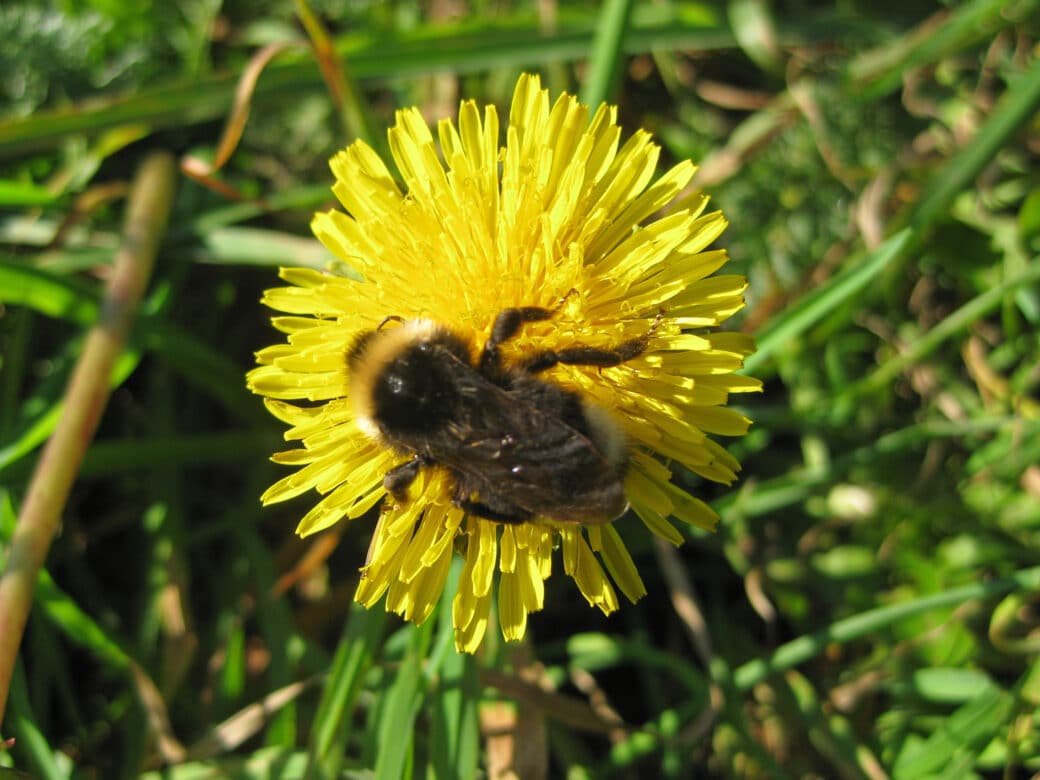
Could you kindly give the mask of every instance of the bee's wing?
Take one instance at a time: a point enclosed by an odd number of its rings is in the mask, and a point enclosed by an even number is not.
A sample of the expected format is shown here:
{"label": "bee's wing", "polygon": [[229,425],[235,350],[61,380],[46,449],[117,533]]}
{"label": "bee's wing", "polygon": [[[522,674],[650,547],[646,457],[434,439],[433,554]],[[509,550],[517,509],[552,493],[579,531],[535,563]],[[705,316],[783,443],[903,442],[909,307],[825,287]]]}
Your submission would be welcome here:
{"label": "bee's wing", "polygon": [[564,522],[610,522],[627,507],[618,472],[586,435],[564,420],[583,420],[580,402],[574,394],[548,383],[533,381],[507,391],[474,373],[466,378],[464,391],[470,399],[467,414],[452,427],[453,447],[442,460],[463,476],[462,489],[476,492],[482,502],[505,506],[511,505],[543,517]]}

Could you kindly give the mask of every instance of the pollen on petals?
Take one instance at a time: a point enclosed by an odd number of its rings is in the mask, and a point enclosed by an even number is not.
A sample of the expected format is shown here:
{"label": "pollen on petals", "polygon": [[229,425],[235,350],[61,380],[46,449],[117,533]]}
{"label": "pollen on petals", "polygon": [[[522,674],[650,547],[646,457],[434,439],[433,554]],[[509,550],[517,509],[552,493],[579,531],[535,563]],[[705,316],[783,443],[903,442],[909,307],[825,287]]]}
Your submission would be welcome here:
{"label": "pollen on petals", "polygon": [[624,488],[632,510],[649,532],[676,546],[684,540],[683,525],[710,532],[720,520],[711,507],[685,490],[690,474],[729,485],[741,467],[713,436],[741,436],[751,422],[729,405],[731,395],[761,390],[759,381],[736,373],[755,346],[748,335],[715,330],[744,305],[745,278],[717,273],[727,262],[726,250],[713,247],[728,223],[703,194],[688,189],[697,167],[686,160],[657,175],[661,149],[646,130],[623,134],[614,105],[589,108],[567,93],[552,99],[536,75],[523,74],[516,85],[507,119],[494,108],[463,100],[456,120],[442,119],[432,130],[416,108],[400,110],[389,133],[390,161],[359,140],[332,157],[333,192],[342,207],[314,215],[311,230],[335,260],[329,271],[285,267],[281,285],[265,292],[261,301],[276,312],[271,322],[285,340],[258,351],[246,384],[284,425],[290,447],[271,458],[292,470],[262,494],[265,505],[313,493],[318,499],[296,528],[300,535],[314,534],[342,520],[372,516],[375,528],[354,599],[370,608],[385,598],[386,608],[417,624],[431,617],[441,599],[455,554],[464,559],[451,605],[456,647],[476,653],[495,618],[508,641],[524,637],[530,616],[544,607],[545,583],[556,565],[589,603],[607,614],[619,609],[617,590],[634,602],[647,591],[616,527],[557,525],[542,519],[508,525],[465,513],[453,504],[454,478],[445,466],[424,466],[403,500],[388,497],[383,477],[415,453],[388,449],[374,425],[359,425],[346,355],[364,334],[390,318],[434,320],[478,349],[488,339],[496,315],[507,307],[539,306],[556,312],[549,320],[527,323],[500,347],[504,364],[515,367],[535,353],[578,345],[603,349],[645,338],[646,351],[613,367],[559,365],[538,374],[604,407],[624,430],[629,453]]}

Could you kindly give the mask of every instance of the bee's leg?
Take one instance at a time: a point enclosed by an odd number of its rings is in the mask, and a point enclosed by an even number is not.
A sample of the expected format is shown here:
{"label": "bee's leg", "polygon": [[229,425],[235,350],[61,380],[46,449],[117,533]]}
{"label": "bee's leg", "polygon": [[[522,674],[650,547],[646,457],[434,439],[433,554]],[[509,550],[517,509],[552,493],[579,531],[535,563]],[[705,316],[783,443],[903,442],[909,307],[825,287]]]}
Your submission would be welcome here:
{"label": "bee's leg", "polygon": [[501,366],[500,345],[515,336],[523,324],[550,319],[556,311],[540,307],[516,307],[502,310],[497,316],[492,327],[491,335],[485,344],[480,357],[479,366],[480,372],[485,375],[498,371]]}
{"label": "bee's leg", "polygon": [[397,502],[404,502],[407,498],[407,490],[417,477],[420,469],[430,462],[420,454],[415,454],[412,459],[392,468],[385,474],[383,482],[384,487]]}
{"label": "bee's leg", "polygon": [[456,485],[454,496],[452,500],[454,504],[470,515],[481,517],[485,519],[508,524],[519,524],[532,519],[532,514],[528,511],[514,505],[507,505],[500,501],[498,506],[492,506],[480,500],[479,495],[467,487],[464,479]]}
{"label": "bee's leg", "polygon": [[529,306],[504,309],[497,315],[492,327],[492,332],[481,353],[479,367],[482,373],[492,373],[500,369],[500,359],[499,346],[514,337],[523,325],[530,322],[545,321],[555,316],[571,295],[576,293],[576,289],[572,289],[561,298],[553,308]]}
{"label": "bee's leg", "polygon": [[522,369],[529,373],[538,373],[549,369],[559,364],[589,366],[601,368],[615,367],[642,354],[648,345],[645,337],[627,341],[613,348],[598,348],[579,345],[555,351],[548,350],[535,354],[523,362]]}
{"label": "bee's leg", "polygon": [[576,345],[558,350],[547,350],[536,354],[526,359],[521,365],[523,370],[533,374],[547,370],[558,364],[588,366],[603,368],[618,366],[642,354],[647,348],[651,337],[658,327],[663,318],[663,314],[658,314],[648,332],[643,336],[623,342],[611,348],[605,348]]}
{"label": "bee's leg", "polygon": [[529,521],[532,517],[531,513],[521,510],[517,512],[505,512],[497,510],[482,503],[466,500],[455,500],[455,504],[468,514],[497,522],[514,525]]}

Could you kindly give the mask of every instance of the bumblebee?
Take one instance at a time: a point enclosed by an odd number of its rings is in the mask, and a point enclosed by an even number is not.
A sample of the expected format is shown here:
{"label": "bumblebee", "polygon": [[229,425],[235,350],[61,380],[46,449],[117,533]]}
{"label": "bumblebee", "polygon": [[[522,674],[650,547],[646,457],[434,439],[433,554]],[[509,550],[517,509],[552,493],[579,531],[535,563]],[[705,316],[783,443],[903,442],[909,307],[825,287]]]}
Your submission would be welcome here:
{"label": "bumblebee", "polygon": [[505,366],[500,349],[528,323],[551,319],[559,308],[531,307],[506,308],[497,315],[486,343],[475,357],[469,343],[443,324],[427,319],[388,317],[376,329],[361,333],[347,353],[350,393],[359,427],[371,438],[407,459],[385,474],[384,489],[399,502],[407,501],[407,490],[425,466],[445,469],[453,482],[453,503],[467,513],[501,523],[517,524],[540,518],[562,523],[604,524],[613,521],[629,508],[622,485],[628,459],[626,438],[620,426],[605,409],[538,375],[559,364],[605,368],[619,365],[643,353],[654,328],[644,336],[607,349],[581,345],[537,352],[515,365]]}

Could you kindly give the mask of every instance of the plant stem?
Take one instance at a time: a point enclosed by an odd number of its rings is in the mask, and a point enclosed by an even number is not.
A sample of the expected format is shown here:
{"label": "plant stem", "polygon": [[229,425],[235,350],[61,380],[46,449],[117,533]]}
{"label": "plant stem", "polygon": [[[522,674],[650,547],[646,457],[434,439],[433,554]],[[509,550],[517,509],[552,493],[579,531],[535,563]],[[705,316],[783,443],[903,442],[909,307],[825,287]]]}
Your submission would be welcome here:
{"label": "plant stem", "polygon": [[92,326],[66,391],[63,416],[46,444],[28,488],[12,539],[5,570],[0,577],[0,719],[2,723],[18,649],[31,606],[35,583],[56,531],[73,482],[108,399],[110,373],[123,348],[148,281],[171,208],[175,186],[176,169],[172,155],[167,152],[153,152],[140,165],[129,196],[122,243],[118,251],[106,287],[96,323]]}

